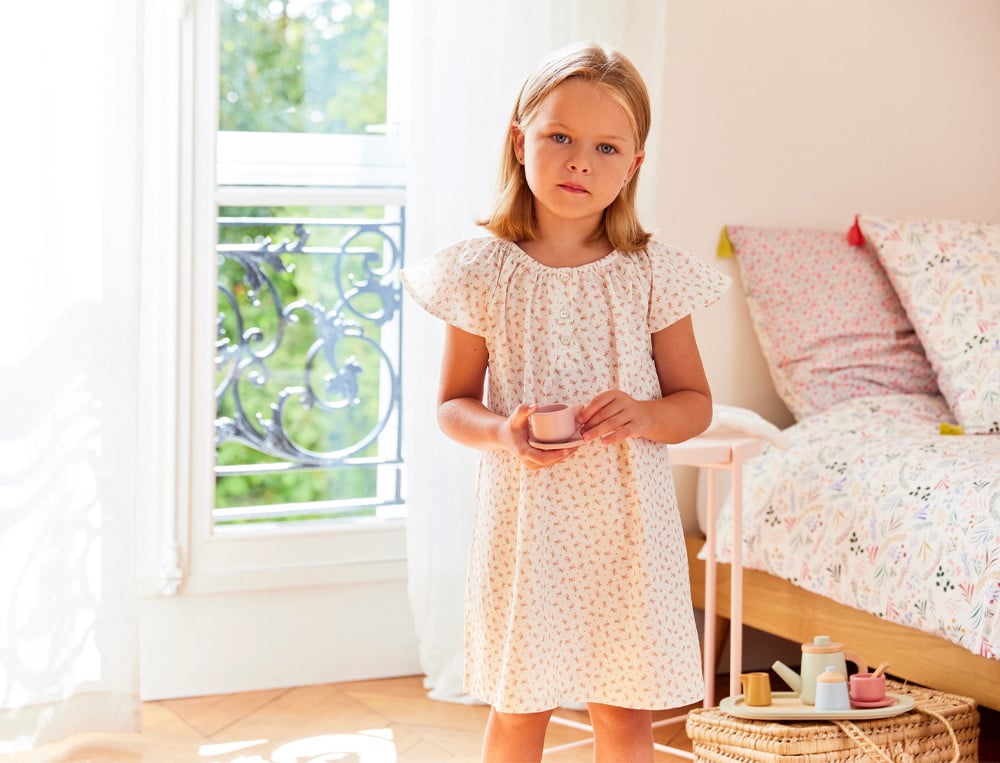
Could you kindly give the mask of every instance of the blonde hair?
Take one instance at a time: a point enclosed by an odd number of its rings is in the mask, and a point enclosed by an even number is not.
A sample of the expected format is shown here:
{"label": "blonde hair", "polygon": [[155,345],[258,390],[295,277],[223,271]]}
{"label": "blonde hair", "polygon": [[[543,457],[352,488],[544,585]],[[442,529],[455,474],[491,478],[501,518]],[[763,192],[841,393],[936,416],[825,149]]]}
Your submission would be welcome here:
{"label": "blonde hair", "polygon": [[[631,123],[636,151],[642,151],[650,130],[651,110],[647,89],[637,69],[622,53],[590,43],[568,47],[557,51],[542,62],[523,84],[512,113],[511,125],[523,126],[529,121],[542,102],[558,85],[572,77],[603,87],[622,106]],[[526,179],[524,168],[518,160],[515,150],[513,131],[508,130],[501,163],[498,194],[490,215],[477,222],[498,237],[512,241],[532,240],[537,236],[532,194]],[[652,235],[641,227],[635,205],[638,177],[638,168],[603,214],[603,230],[596,235],[606,235],[613,249],[626,252],[643,250]]]}

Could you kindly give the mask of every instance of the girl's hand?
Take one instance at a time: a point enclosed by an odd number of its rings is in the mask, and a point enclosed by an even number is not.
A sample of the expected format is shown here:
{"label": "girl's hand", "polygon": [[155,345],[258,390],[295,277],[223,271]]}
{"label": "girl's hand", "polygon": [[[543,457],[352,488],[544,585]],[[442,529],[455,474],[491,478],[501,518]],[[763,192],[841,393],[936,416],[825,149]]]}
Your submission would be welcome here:
{"label": "girl's hand", "polygon": [[582,425],[582,435],[585,440],[601,439],[603,444],[616,444],[632,438],[641,437],[657,443],[677,443],[701,433],[710,425],[712,418],[712,397],[695,339],[692,321],[690,314],[651,335],[654,361],[660,388],[660,398],[637,400],[620,389],[607,390],[594,397],[583,410],[579,420]]}
{"label": "girl's hand", "polygon": [[631,438],[644,436],[655,423],[652,410],[647,401],[638,401],[623,391],[615,389],[602,392],[586,405],[580,414],[582,439],[589,440],[600,438],[604,444],[619,443]]}
{"label": "girl's hand", "polygon": [[528,421],[531,414],[539,407],[534,404],[521,404],[511,414],[503,425],[501,437],[505,447],[517,456],[524,466],[532,470],[551,466],[568,458],[572,455],[572,449],[543,450],[532,447],[529,443],[530,430]]}

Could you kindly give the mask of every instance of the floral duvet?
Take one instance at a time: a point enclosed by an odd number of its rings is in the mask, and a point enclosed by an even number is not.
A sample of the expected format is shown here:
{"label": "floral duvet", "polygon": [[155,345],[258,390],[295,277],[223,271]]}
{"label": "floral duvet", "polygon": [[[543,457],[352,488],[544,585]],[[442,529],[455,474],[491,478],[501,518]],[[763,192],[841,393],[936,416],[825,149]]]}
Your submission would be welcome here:
{"label": "floral duvet", "polygon": [[[978,655],[1000,658],[1000,435],[940,435],[940,423],[954,421],[941,397],[927,395],[895,395],[847,400],[797,423],[785,431],[792,444],[786,451],[771,447],[744,466],[744,565],[782,577],[797,585],[857,609],[946,638]],[[727,506],[720,515],[719,559],[729,560],[730,516]]]}

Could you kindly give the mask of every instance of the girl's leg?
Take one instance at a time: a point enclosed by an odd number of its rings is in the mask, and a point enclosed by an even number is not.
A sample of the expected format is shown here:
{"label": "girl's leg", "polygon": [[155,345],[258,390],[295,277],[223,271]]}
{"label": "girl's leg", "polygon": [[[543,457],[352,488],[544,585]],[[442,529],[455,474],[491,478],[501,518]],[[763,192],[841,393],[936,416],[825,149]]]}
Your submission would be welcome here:
{"label": "girl's leg", "polygon": [[588,706],[595,739],[594,748],[594,763],[653,763],[654,757],[652,719],[652,711],[623,708],[589,702]]}
{"label": "girl's leg", "polygon": [[492,709],[487,723],[483,746],[482,763],[533,763],[541,760],[546,730],[552,710],[536,713],[503,713]]}

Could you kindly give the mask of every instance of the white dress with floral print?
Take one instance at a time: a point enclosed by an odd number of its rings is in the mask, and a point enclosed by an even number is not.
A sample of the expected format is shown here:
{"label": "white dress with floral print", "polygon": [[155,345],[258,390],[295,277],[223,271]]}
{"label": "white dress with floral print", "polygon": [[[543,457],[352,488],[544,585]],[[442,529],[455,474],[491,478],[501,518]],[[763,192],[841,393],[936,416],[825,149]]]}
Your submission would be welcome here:
{"label": "white dress with floral print", "polygon": [[[587,442],[566,460],[550,468],[528,470],[508,451],[481,452],[477,480],[477,500],[466,596],[466,691],[503,712],[536,712],[570,702],[591,701],[624,707],[658,709],[693,703],[704,696],[699,648],[691,603],[684,541],[666,445],[638,438],[613,446]],[[483,237],[458,244],[403,270],[402,283],[424,310],[454,326],[485,338],[489,353],[487,407],[506,417],[521,403],[585,403],[604,390],[618,388],[641,400],[661,396],[651,350],[651,334],[716,301],[729,284],[728,276],[672,247],[654,242],[640,253],[614,252],[583,266],[559,268],[543,265],[510,241]]]}

